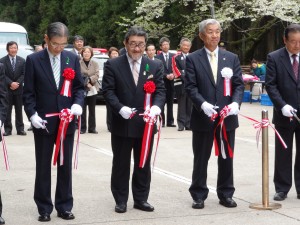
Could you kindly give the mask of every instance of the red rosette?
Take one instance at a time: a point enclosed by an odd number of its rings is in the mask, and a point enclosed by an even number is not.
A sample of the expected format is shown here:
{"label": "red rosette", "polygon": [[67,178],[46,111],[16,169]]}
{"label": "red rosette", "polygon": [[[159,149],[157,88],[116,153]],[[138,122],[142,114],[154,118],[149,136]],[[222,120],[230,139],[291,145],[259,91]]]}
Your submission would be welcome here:
{"label": "red rosette", "polygon": [[152,81],[148,81],[144,84],[144,88],[145,92],[150,94],[154,93],[155,89],[156,91],[156,86],[154,82]]}
{"label": "red rosette", "polygon": [[69,80],[73,80],[75,76],[75,71],[71,68],[65,68],[63,72],[63,75],[61,76],[65,77],[65,79]]}

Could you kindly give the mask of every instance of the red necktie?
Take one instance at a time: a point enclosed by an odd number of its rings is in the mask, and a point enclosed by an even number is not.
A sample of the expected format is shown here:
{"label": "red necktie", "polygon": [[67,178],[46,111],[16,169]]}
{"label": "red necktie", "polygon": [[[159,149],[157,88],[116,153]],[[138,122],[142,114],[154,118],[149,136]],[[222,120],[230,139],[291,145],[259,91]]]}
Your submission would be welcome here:
{"label": "red necktie", "polygon": [[293,60],[293,64],[292,65],[295,77],[296,81],[298,78],[298,74],[299,66],[299,62],[297,61],[297,57],[299,57],[295,54],[292,55]]}

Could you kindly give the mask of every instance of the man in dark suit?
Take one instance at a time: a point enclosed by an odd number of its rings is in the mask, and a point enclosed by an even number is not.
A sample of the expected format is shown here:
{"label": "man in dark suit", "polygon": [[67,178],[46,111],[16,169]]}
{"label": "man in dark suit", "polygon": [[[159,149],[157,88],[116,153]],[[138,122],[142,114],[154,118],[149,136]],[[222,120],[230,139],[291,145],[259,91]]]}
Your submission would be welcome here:
{"label": "man in dark suit", "polygon": [[173,73],[175,77],[174,80],[174,86],[175,94],[177,101],[178,108],[177,115],[177,119],[178,131],[183,131],[184,129],[189,130],[190,130],[190,122],[192,107],[192,103],[190,99],[187,95],[184,89],[184,82],[186,62],[186,58],[189,53],[191,46],[191,41],[187,38],[182,38],[180,42],[180,46],[181,54],[176,55],[178,56],[172,56],[175,57],[172,61]]}
{"label": "man in dark suit", "polygon": [[82,58],[82,57],[81,53],[84,46],[84,38],[80,35],[75,35],[74,38],[73,42],[73,46],[74,48],[70,51],[73,52],[75,54],[80,58],[78,59]]}
{"label": "man in dark suit", "polygon": [[140,27],[131,27],[128,31],[125,36],[124,44],[127,50],[126,54],[116,58],[107,61],[105,67],[102,85],[105,99],[112,109],[111,139],[113,156],[113,160],[111,180],[111,190],[116,203],[115,210],[118,214],[126,212],[129,192],[130,166],[131,152],[133,148],[134,164],[132,179],[132,190],[134,202],[134,208],[145,211],[153,211],[154,207],[147,202],[149,196],[151,176],[150,166],[151,152],[153,141],[153,135],[151,138],[151,144],[150,152],[144,167],[140,169],[139,162],[141,154],[142,142],[145,125],[143,118],[144,117],[138,114],[144,113],[144,105],[145,97],[144,84],[152,79],[156,86],[155,91],[152,95],[152,105],[148,115],[153,118],[160,114],[165,101],[165,90],[163,80],[163,66],[160,60],[151,60],[143,56],[144,51],[146,46],[147,36],[146,32]]}
{"label": "man in dark suit", "polygon": [[[193,200],[192,208],[199,209],[204,208],[204,202],[208,195],[209,190],[207,187],[207,167],[213,145],[214,131],[217,126],[216,138],[221,150],[221,141],[225,142],[224,138],[220,138],[220,126],[217,127],[220,117],[219,115],[215,120],[212,116],[218,115],[218,109],[222,112],[226,109],[229,111],[223,123],[226,128],[227,139],[232,151],[234,148],[235,130],[238,126],[238,119],[239,105],[242,100],[244,88],[244,84],[242,78],[242,74],[238,57],[233,53],[219,49],[218,46],[222,29],[219,22],[214,19],[209,19],[202,21],[199,25],[199,36],[204,43],[204,48],[198,50],[188,55],[186,61],[186,70],[185,83],[186,92],[193,102],[193,106],[191,120],[191,128],[193,132],[193,143],[194,163],[192,179],[192,183],[189,190]],[[224,154],[218,156],[218,172],[217,189],[216,189],[220,204],[226,207],[237,207],[236,203],[232,198],[235,190],[233,182],[233,159],[226,154],[229,150],[226,143]],[[225,92],[224,88],[225,75],[233,88]]]}
{"label": "man in dark suit", "polygon": [[166,91],[167,116],[165,118],[164,108],[162,108],[162,117],[163,127],[165,124],[166,122],[167,127],[176,127],[176,125],[174,125],[173,108],[174,94],[174,80],[173,82],[174,77],[172,69],[172,57],[175,55],[169,52],[170,46],[170,40],[166,37],[162,37],[159,42],[162,52],[155,57],[163,62],[164,68],[164,80]]}
{"label": "man in dark suit", "polygon": [[293,116],[294,113],[300,116],[299,92],[300,83],[299,79],[300,73],[299,64],[300,42],[300,24],[290,24],[285,30],[283,39],[285,44],[285,47],[270,53],[267,58],[266,87],[268,94],[274,105],[273,114],[273,123],[287,145],[287,149],[284,148],[279,140],[275,137],[275,162],[274,181],[276,194],[274,196],[274,200],[281,201],[285,199],[292,185],[292,167],[293,137],[295,133],[296,145],[296,153],[294,169],[294,177],[297,194],[297,198],[300,199],[300,142],[300,124]]}
{"label": "man in dark suit", "polygon": [[[62,109],[71,109],[71,114],[79,117],[82,113],[82,107],[84,100],[84,89],[82,77],[80,71],[80,66],[78,58],[75,54],[63,50],[68,42],[68,28],[63,23],[57,22],[49,24],[44,38],[48,47],[42,51],[29,55],[26,60],[26,68],[24,82],[24,91],[23,98],[25,111],[33,126],[33,130],[35,143],[36,165],[36,173],[34,197],[40,215],[38,221],[50,221],[50,215],[53,210],[53,205],[51,197],[51,162],[54,145],[58,134],[60,119],[55,116],[46,118],[46,114],[50,113],[61,112]],[[71,211],[73,206],[72,185],[72,157],[75,127],[74,119],[69,124],[63,144],[64,148],[63,157],[63,165],[57,166],[57,181],[55,197],[55,207],[58,217],[68,220],[75,218]],[[70,88],[71,94],[70,98],[60,93],[64,82],[63,75],[66,68],[74,70],[75,75],[71,82]]]}
{"label": "man in dark suit", "polygon": [[[4,122],[6,117],[8,106],[7,91],[7,87],[5,82],[0,82],[0,130],[3,124],[3,120]],[[1,62],[0,65],[0,79],[1,81],[5,80],[5,69],[3,64]],[[0,224],[5,224],[5,222],[3,218],[2,217],[2,205],[1,192],[0,194]],[[1,134],[0,136],[0,142],[2,139]]]}
{"label": "man in dark suit", "polygon": [[5,121],[3,121],[5,130],[4,136],[8,136],[12,134],[12,120],[11,122],[12,107],[14,104],[15,110],[15,124],[17,132],[17,135],[26,135],[26,132],[24,131],[24,127],[22,109],[23,103],[22,98],[23,86],[25,67],[25,60],[21,57],[17,55],[18,49],[18,45],[15,41],[11,41],[7,43],[6,48],[8,55],[0,59],[0,60],[4,65],[6,78],[5,78],[8,89],[8,108],[7,117]]}

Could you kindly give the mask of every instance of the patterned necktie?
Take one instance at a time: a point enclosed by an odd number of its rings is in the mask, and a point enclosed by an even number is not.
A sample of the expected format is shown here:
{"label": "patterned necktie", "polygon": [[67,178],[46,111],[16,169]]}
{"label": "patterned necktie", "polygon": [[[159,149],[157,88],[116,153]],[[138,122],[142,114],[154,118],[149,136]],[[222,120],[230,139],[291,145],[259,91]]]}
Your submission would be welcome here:
{"label": "patterned necktie", "polygon": [[13,71],[15,71],[15,58],[12,58],[12,64],[11,62],[12,66]]}
{"label": "patterned necktie", "polygon": [[137,66],[137,61],[133,60],[132,63],[132,72],[135,84],[137,85],[139,76],[139,74]]}
{"label": "patterned necktie", "polygon": [[58,58],[55,56],[51,59],[53,59],[52,68],[54,76],[54,77],[56,84],[57,88],[59,87],[60,75],[60,71]]}
{"label": "patterned necktie", "polygon": [[292,55],[293,60],[293,64],[292,65],[295,77],[296,81],[298,78],[298,74],[299,66],[299,62],[297,61],[297,57],[299,57],[295,54]]}
{"label": "patterned necktie", "polygon": [[168,67],[168,63],[169,59],[168,58],[168,54],[165,54],[165,59],[167,67]]}
{"label": "patterned necktie", "polygon": [[210,63],[214,79],[215,79],[215,82],[217,82],[217,65],[216,54],[213,52],[210,53],[211,58]]}

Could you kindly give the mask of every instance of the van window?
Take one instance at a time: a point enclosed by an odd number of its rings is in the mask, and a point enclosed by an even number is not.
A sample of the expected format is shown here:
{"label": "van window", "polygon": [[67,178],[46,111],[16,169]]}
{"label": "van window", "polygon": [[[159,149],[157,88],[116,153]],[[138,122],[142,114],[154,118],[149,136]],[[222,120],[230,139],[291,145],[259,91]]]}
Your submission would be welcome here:
{"label": "van window", "polygon": [[27,42],[27,34],[25,33],[21,33],[5,32],[0,32],[0,43],[5,43],[5,44],[10,41],[14,41],[18,43],[18,45],[25,45],[29,44]]}

